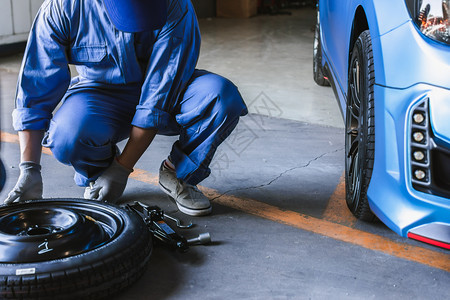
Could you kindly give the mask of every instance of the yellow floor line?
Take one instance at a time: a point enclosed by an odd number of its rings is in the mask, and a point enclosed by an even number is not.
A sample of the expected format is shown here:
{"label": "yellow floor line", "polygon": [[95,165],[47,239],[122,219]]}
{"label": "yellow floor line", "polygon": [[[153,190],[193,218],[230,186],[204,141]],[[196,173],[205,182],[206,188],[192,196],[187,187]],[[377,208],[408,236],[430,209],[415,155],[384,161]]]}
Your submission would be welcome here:
{"label": "yellow floor line", "polygon": [[[8,133],[1,131],[0,134],[0,138],[2,142],[15,143],[19,143],[19,139],[18,135]],[[42,148],[42,153],[49,155],[52,155],[50,149],[43,147]]]}
{"label": "yellow floor line", "polygon": [[[199,187],[209,198],[216,198],[213,202],[226,206],[263,218],[290,226],[322,235],[341,241],[356,245],[372,250],[379,251],[386,254],[450,272],[450,257],[447,253],[442,253],[424,248],[396,242],[378,235],[373,234],[330,221],[334,218],[329,216],[333,214],[327,211],[333,209],[333,204],[327,208],[324,217],[329,219],[320,219],[292,211],[286,210],[255,200],[247,198],[241,198],[229,195],[221,195],[218,191],[204,187]],[[146,183],[154,185],[158,185],[158,176],[143,170],[135,169],[130,178]],[[9,133],[1,132],[1,138],[3,142],[15,143],[19,142],[17,136]],[[333,201],[340,201],[332,198],[335,197],[342,197],[342,183],[340,183],[335,192],[331,198]],[[337,222],[345,222],[346,219],[338,219]],[[339,202],[345,201],[344,198]]]}
{"label": "yellow floor line", "polygon": [[2,142],[14,143],[18,143],[19,142],[19,138],[18,135],[12,134],[5,132],[2,131],[0,137]]}
{"label": "yellow floor line", "polygon": [[[217,198],[213,202],[226,206],[260,217],[273,221],[325,236],[369,249],[379,251],[383,253],[440,269],[450,272],[450,259],[449,255],[420,247],[410,245],[393,241],[384,237],[352,228],[326,220],[320,219],[295,212],[281,209],[277,207],[255,200],[247,198],[243,198],[227,195],[220,196],[218,191],[201,186],[200,189],[210,198]],[[154,185],[158,184],[158,176],[142,170],[137,173],[132,173],[131,178],[146,183]]]}
{"label": "yellow floor line", "polygon": [[339,183],[334,192],[330,198],[327,206],[322,216],[322,219],[350,227],[354,227],[357,219],[353,215],[347,207],[345,199],[346,198],[345,191],[345,181],[344,176],[341,176]]}

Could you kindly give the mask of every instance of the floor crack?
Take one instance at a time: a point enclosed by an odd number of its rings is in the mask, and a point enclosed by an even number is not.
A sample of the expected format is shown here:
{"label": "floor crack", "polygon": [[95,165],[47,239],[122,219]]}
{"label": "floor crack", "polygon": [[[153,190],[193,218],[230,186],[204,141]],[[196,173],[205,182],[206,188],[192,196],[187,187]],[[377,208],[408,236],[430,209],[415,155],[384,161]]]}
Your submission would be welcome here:
{"label": "floor crack", "polygon": [[266,187],[270,185],[279,179],[286,174],[292,171],[299,169],[307,168],[310,164],[316,161],[329,154],[331,154],[344,150],[344,148],[340,148],[338,149],[324,153],[310,160],[305,164],[303,165],[290,168],[284,171],[268,182],[260,185],[241,188],[228,190],[221,194],[211,199],[210,201],[213,201],[229,193],[246,190],[248,190]]}

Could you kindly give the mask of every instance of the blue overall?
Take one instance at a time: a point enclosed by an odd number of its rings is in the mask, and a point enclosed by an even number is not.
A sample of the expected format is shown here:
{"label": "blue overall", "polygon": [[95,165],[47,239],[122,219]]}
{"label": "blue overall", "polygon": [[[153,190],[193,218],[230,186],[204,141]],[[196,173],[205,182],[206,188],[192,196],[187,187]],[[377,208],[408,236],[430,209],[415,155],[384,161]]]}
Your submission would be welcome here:
{"label": "blue overall", "polygon": [[[13,113],[14,129],[19,130],[47,130],[43,145],[50,148],[58,160],[75,168],[75,182],[82,187],[97,179],[110,164],[115,154],[116,143],[127,138],[132,126],[143,128],[157,128],[159,134],[180,136],[173,146],[170,155],[176,169],[178,177],[193,185],[197,184],[210,174],[209,165],[217,147],[237,125],[239,118],[247,113],[246,107],[235,85],[225,78],[207,71],[195,69],[199,54],[200,36],[195,13],[189,0],[169,0],[169,10],[167,22],[163,29],[135,34],[119,31],[112,25],[101,0],[46,0],[38,13],[30,34],[17,86],[16,107]],[[71,80],[68,64],[75,64],[79,75]]]}

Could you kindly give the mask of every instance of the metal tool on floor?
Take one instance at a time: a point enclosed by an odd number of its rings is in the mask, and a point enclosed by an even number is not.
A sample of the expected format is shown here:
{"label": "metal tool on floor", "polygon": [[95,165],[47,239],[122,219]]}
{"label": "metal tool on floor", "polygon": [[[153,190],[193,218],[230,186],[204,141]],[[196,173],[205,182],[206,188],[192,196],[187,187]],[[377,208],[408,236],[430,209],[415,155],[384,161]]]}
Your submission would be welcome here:
{"label": "metal tool on floor", "polygon": [[155,238],[155,241],[163,244],[173,249],[176,249],[181,252],[186,252],[191,245],[204,245],[211,242],[211,238],[209,233],[203,233],[194,238],[188,239],[179,234],[166,223],[164,219],[168,219],[176,223],[176,227],[184,229],[190,228],[194,225],[191,223],[183,226],[180,220],[164,213],[162,209],[157,206],[149,206],[140,202],[136,202],[132,205],[128,204],[127,207],[139,214],[147,225]]}

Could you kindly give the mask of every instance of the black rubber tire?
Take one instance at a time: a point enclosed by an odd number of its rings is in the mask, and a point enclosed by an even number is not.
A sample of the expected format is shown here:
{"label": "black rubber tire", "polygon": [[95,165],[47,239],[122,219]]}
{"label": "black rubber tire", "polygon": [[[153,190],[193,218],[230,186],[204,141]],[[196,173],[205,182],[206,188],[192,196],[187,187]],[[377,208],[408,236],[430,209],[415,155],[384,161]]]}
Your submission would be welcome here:
{"label": "black rubber tire", "polygon": [[[118,221],[116,230],[108,241],[84,252],[74,255],[44,261],[30,262],[0,262],[0,299],[98,299],[111,297],[137,280],[144,271],[150,258],[152,247],[152,238],[146,224],[136,213],[120,207],[102,202],[73,199],[46,199],[8,206],[0,206],[0,219],[20,210],[58,208],[77,211],[87,216],[97,223],[94,219],[98,214],[89,212],[97,211],[103,214],[107,214]],[[1,239],[5,239],[5,232],[1,232]],[[11,237],[14,238],[20,241],[20,235]],[[44,239],[42,235],[37,237]]]}
{"label": "black rubber tire", "polygon": [[345,145],[345,166],[346,200],[347,204],[353,215],[359,219],[366,221],[373,221],[376,219],[370,208],[367,196],[367,192],[373,171],[375,148],[375,124],[374,91],[375,78],[372,45],[369,29],[360,34],[352,50],[349,68],[349,85],[346,112],[346,119],[345,128],[346,132]]}
{"label": "black rubber tire", "polygon": [[2,190],[5,184],[6,180],[6,173],[4,165],[1,159],[0,160],[0,191]]}
{"label": "black rubber tire", "polygon": [[322,49],[320,31],[320,16],[319,9],[317,6],[317,21],[315,27],[314,35],[313,54],[313,77],[315,82],[320,86],[329,86],[330,84],[328,80],[325,77],[322,66]]}

